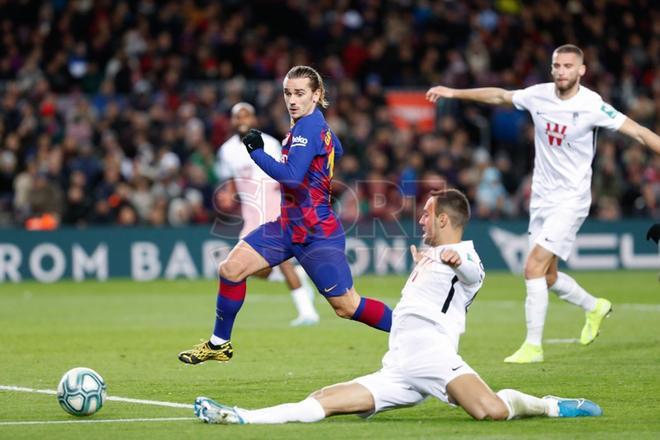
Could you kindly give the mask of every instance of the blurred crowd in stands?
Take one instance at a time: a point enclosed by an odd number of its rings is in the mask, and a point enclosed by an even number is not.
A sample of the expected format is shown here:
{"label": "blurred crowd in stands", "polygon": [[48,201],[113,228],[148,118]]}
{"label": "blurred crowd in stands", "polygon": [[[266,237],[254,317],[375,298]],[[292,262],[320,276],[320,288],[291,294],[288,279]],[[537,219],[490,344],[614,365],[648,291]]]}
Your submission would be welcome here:
{"label": "blurred crowd in stands", "polygon": [[[256,105],[261,130],[283,138],[290,124],[280,91],[282,78],[291,66],[304,63],[316,67],[328,82],[330,106],[325,115],[343,143],[346,155],[336,164],[335,202],[343,219],[413,217],[428,189],[445,184],[458,187],[468,193],[476,218],[523,218],[527,212],[533,158],[533,129],[524,112],[444,101],[437,108],[436,130],[400,129],[393,126],[385,97],[389,89],[425,90],[436,83],[458,87],[498,86],[513,89],[548,80],[552,48],[570,41],[584,48],[587,71],[583,83],[601,94],[607,102],[653,130],[660,133],[660,12],[653,1],[558,0],[532,1],[331,0],[243,1],[0,0],[0,225],[41,229],[64,225],[178,225],[207,223],[235,209],[216,176],[216,150],[232,134],[228,109],[241,100]],[[594,167],[592,215],[612,221],[624,217],[660,217],[660,157],[619,136],[601,132]]]}

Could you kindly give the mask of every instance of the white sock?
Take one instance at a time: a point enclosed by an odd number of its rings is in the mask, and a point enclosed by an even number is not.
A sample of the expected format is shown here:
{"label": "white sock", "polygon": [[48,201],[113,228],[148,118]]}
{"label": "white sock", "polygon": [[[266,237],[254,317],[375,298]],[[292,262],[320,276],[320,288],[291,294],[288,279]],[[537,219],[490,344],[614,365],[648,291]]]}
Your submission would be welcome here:
{"label": "white sock", "polygon": [[290,422],[302,422],[304,423],[317,422],[325,418],[325,412],[322,406],[316,399],[310,397],[300,402],[284,404],[256,410],[249,410],[236,408],[237,412],[244,421],[249,424],[278,424]]}
{"label": "white sock", "polygon": [[218,345],[220,345],[228,341],[217,336],[212,334],[210,338],[210,343],[217,346]]}
{"label": "white sock", "polygon": [[[316,294],[316,290],[310,279],[302,266],[296,265],[295,267],[295,271],[301,284],[301,287],[292,291],[292,296],[300,317],[301,316],[308,318],[318,319],[319,317],[314,305],[314,301]],[[304,294],[297,292],[299,291],[304,292]]]}
{"label": "white sock", "polygon": [[596,307],[596,299],[578,284],[573,278],[566,274],[558,271],[557,281],[549,288],[553,291],[563,300],[576,305],[582,308],[587,312],[593,311]]}
{"label": "white sock", "polygon": [[311,302],[313,303],[316,297],[317,290],[302,266],[297,265],[295,268],[296,273],[301,283],[302,287],[304,287],[307,292]]}
{"label": "white sock", "polygon": [[537,346],[541,346],[543,333],[544,323],[548,306],[548,290],[545,277],[525,280],[527,293],[525,305],[527,332],[526,342]]}
{"label": "white sock", "polygon": [[497,392],[498,397],[503,401],[509,410],[509,414],[506,420],[530,416],[538,416],[547,414],[547,402],[543,399],[532,396],[513,389],[504,389]]}
{"label": "white sock", "polygon": [[318,315],[315,309],[313,304],[310,299],[307,291],[304,287],[300,287],[291,291],[292,298],[298,312],[298,315],[309,318],[318,318]]}

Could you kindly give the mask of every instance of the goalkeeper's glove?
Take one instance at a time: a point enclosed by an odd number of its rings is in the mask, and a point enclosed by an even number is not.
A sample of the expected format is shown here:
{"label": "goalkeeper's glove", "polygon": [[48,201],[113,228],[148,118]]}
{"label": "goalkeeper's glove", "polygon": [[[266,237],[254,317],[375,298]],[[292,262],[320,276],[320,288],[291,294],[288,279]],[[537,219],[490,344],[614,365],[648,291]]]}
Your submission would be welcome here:
{"label": "goalkeeper's glove", "polygon": [[264,143],[261,132],[255,129],[250,129],[246,135],[242,139],[243,144],[246,146],[248,153],[252,153],[254,151],[258,149],[263,149]]}

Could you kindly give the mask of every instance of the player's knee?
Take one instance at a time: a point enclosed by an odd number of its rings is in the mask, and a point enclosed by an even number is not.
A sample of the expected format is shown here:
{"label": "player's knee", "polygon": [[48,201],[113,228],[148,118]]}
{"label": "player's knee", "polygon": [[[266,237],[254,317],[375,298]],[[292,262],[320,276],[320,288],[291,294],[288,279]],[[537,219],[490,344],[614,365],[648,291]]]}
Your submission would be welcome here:
{"label": "player's knee", "polygon": [[533,263],[529,261],[527,261],[524,266],[523,270],[523,274],[525,279],[535,278],[536,268],[535,268]]}
{"label": "player's knee", "polygon": [[473,409],[470,411],[470,415],[476,420],[486,420],[488,417],[488,413],[483,408],[480,407]]}
{"label": "player's knee", "polygon": [[556,283],[558,276],[556,272],[550,272],[546,274],[546,283],[549,288],[553,286]]}
{"label": "player's knee", "polygon": [[470,414],[475,420],[506,420],[508,416],[508,411],[506,407],[498,398],[494,399],[493,397],[489,396],[480,399],[471,409]]}
{"label": "player's knee", "polygon": [[355,310],[345,305],[341,305],[339,306],[333,306],[336,314],[338,316],[345,319],[349,319],[353,317]]}
{"label": "player's knee", "polygon": [[353,288],[349,289],[342,295],[328,298],[329,302],[333,308],[337,316],[345,319],[349,319],[353,318],[360,304],[361,298]]}
{"label": "player's knee", "polygon": [[499,396],[493,394],[483,399],[483,403],[487,413],[487,418],[497,421],[503,420],[507,419],[509,414],[508,411],[509,411],[506,405]]}
{"label": "player's knee", "polygon": [[232,282],[238,282],[242,280],[242,269],[241,264],[230,260],[226,260],[219,264],[219,275],[223,278]]}
{"label": "player's knee", "polygon": [[524,275],[525,279],[533,279],[542,277],[546,275],[543,269],[543,265],[538,262],[534,260],[529,259],[525,264],[524,269]]}
{"label": "player's knee", "polygon": [[526,279],[532,279],[544,277],[556,271],[552,266],[553,261],[552,254],[548,253],[547,251],[534,248],[527,257],[524,268],[524,275]]}
{"label": "player's knee", "polygon": [[318,400],[324,396],[324,390],[327,388],[322,388],[311,393],[308,397],[310,398],[314,398]]}
{"label": "player's knee", "polygon": [[508,412],[507,408],[503,405],[493,406],[489,407],[488,412],[487,418],[491,420],[498,421],[507,420],[508,416]]}

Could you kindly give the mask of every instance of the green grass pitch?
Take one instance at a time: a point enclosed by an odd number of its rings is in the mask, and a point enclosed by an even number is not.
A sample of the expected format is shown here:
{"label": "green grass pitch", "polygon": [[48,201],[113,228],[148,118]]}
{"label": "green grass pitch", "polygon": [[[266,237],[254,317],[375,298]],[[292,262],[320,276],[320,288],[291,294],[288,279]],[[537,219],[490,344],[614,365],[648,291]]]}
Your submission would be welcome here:
{"label": "green grass pitch", "polygon": [[[228,364],[210,363],[189,367],[177,361],[176,354],[209,334],[213,322],[216,285],[211,281],[164,281],[145,283],[114,281],[105,283],[3,284],[0,288],[0,384],[53,390],[62,374],[74,366],[87,366],[97,370],[107,381],[109,395],[189,404],[200,394],[249,408],[300,400],[317,388],[378,370],[387,345],[387,335],[354,322],[339,319],[319,295],[317,305],[323,319],[318,327],[289,328],[294,311],[284,284],[248,281],[248,297],[234,329],[235,358]],[[605,321],[600,337],[589,347],[565,341],[579,337],[584,313],[552,296],[546,324],[545,363],[532,365],[507,365],[501,361],[518,347],[524,337],[523,282],[512,274],[490,273],[468,315],[468,329],[461,342],[461,354],[494,389],[513,387],[538,396],[547,394],[592,398],[604,408],[604,417],[589,419],[529,419],[510,422],[475,422],[460,410],[430,399],[417,407],[382,413],[367,422],[354,416],[335,417],[316,424],[294,424],[275,426],[210,426],[194,420],[69,424],[14,425],[18,421],[55,421],[190,417],[191,410],[109,401],[100,412],[86,419],[75,418],[62,411],[52,395],[0,391],[0,438],[156,438],[160,439],[243,438],[396,438],[660,438],[660,286],[657,272],[622,272],[573,274],[585,288],[614,302],[614,314]],[[405,279],[399,276],[357,278],[356,286],[361,294],[381,298],[394,307]]]}

